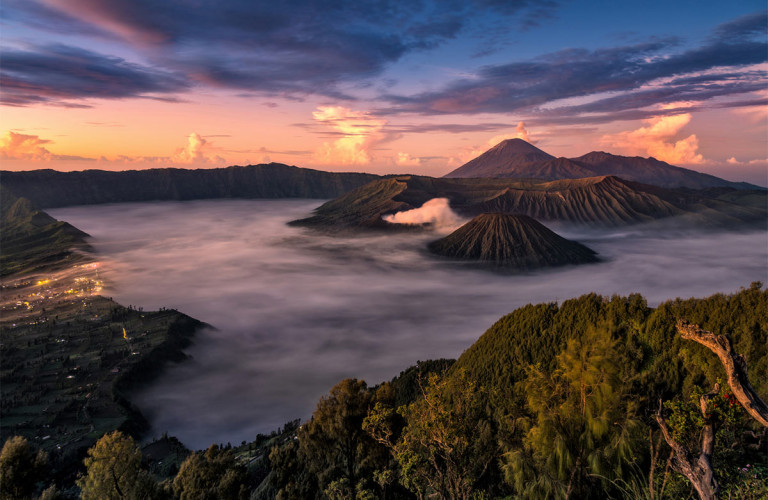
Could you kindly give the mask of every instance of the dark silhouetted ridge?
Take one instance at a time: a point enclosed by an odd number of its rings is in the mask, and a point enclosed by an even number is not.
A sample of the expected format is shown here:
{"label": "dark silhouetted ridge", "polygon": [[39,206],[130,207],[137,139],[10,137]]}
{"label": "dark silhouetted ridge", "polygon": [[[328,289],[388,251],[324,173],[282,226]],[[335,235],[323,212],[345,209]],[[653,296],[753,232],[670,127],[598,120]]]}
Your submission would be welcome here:
{"label": "dark silhouetted ridge", "polygon": [[2,184],[17,196],[28,198],[36,205],[44,208],[91,204],[165,200],[185,200],[227,198],[316,198],[323,199],[334,198],[380,177],[375,174],[326,172],[275,163],[267,164],[208,169],[187,169],[169,168],[142,170],[118,171],[89,170],[74,172],[61,172],[53,170],[40,170],[20,172],[2,171]]}
{"label": "dark silhouetted ridge", "polygon": [[445,176],[447,178],[507,178],[553,180],[613,175],[631,181],[668,188],[681,188],[701,189],[717,187],[727,187],[737,189],[763,189],[757,186],[742,182],[733,182],[692,170],[672,165],[654,158],[630,157],[621,156],[599,151],[589,153],[577,158],[555,158],[521,139],[510,139],[499,144]]}
{"label": "dark silhouetted ridge", "polygon": [[497,213],[486,213],[478,216],[449,235],[439,240],[430,243],[428,247],[431,252],[442,256],[490,264],[503,267],[523,270],[554,266],[594,262],[598,260],[594,251],[581,244],[563,238],[528,216]]}

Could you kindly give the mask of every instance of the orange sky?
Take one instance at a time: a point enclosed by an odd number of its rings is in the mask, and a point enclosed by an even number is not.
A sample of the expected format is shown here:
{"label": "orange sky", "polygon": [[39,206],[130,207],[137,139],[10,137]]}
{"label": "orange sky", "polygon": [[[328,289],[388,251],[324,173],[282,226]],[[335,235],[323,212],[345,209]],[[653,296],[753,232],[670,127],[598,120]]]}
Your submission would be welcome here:
{"label": "orange sky", "polygon": [[[77,0],[84,12],[59,1],[50,5],[100,34],[63,36],[41,27],[43,15],[21,10],[6,23],[4,71],[0,158],[4,170],[48,169],[75,170],[94,168],[114,170],[165,167],[204,168],[272,162],[336,171],[444,175],[505,138],[520,136],[553,155],[575,157],[597,149],[617,154],[647,156],[728,178],[765,185],[768,168],[768,94],[765,90],[767,64],[749,39],[760,14],[733,13],[734,20],[722,23],[722,16],[703,17],[686,42],[656,42],[654,31],[619,44],[609,31],[593,39],[584,34],[583,48],[573,53],[570,37],[543,47],[544,34],[552,38],[567,9],[548,22],[514,32],[518,44],[494,39],[501,46],[485,54],[473,51],[471,31],[492,21],[481,16],[451,37],[439,39],[432,49],[381,56],[379,45],[345,57],[360,57],[360,75],[347,76],[345,63],[326,67],[342,76],[316,84],[317,76],[307,76],[302,90],[275,90],[251,74],[252,91],[232,79],[223,83],[221,73],[200,76],[204,66],[175,67],[166,54],[187,55],[162,36],[103,9],[88,14],[94,3]],[[589,74],[568,76],[573,57],[606,72],[600,62],[610,57],[636,72],[649,74],[643,82],[629,82],[620,74],[610,86]],[[530,65],[553,80],[520,83],[495,77],[507,70],[514,76]],[[689,69],[664,68],[664,61],[678,57],[684,66],[695,50],[712,57],[712,64],[691,63]],[[71,62],[37,74],[41,58],[50,53]],[[731,54],[738,48],[742,63],[723,66],[716,51]],[[138,78],[161,81],[139,82],[151,91],[109,88],[134,83]],[[99,53],[84,45],[90,39],[108,40]],[[298,71],[311,66],[312,60],[301,59],[285,70]],[[177,25],[162,27],[177,37],[190,36]],[[121,70],[134,79],[105,81]],[[54,47],[30,41],[41,32]],[[93,64],[107,67],[97,75],[86,72]],[[332,49],[326,47],[322,55],[333,61]],[[352,36],[340,29],[338,37]],[[658,55],[636,56],[658,50]],[[389,31],[400,36],[397,25]],[[569,87],[583,85],[578,93]],[[659,33],[671,29],[660,25]]]}

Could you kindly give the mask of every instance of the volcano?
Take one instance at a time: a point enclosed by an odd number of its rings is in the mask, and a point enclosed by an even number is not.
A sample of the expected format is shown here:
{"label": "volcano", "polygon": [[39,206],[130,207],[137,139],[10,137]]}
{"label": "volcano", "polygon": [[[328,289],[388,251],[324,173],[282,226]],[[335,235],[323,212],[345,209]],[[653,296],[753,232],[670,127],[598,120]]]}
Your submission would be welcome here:
{"label": "volcano", "polygon": [[627,180],[667,188],[678,188],[682,187],[694,189],[719,188],[726,187],[744,190],[759,189],[763,188],[742,182],[731,182],[711,175],[672,165],[654,158],[632,157],[619,156],[604,152],[592,152],[576,158],[557,158],[521,139],[516,138],[503,141],[479,156],[444,176],[448,178],[506,178],[552,180],[584,178],[611,175]]}
{"label": "volcano", "polygon": [[511,269],[522,270],[595,262],[599,260],[594,251],[583,245],[563,238],[532,218],[524,215],[514,215],[499,213],[486,213],[478,216],[449,235],[428,245],[428,250],[437,255]]}

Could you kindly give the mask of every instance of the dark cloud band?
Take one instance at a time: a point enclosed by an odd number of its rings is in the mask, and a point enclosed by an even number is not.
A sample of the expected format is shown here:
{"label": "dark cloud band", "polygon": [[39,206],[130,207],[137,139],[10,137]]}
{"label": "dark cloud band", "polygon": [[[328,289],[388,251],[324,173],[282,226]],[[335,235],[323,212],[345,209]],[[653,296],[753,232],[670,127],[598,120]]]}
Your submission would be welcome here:
{"label": "dark cloud band", "polygon": [[83,49],[64,45],[53,45],[26,50],[11,49],[2,51],[2,71],[0,75],[0,84],[3,90],[0,100],[3,104],[20,106],[38,103],[58,103],[72,99],[95,98],[122,98],[151,96],[168,99],[175,98],[163,94],[173,94],[185,91],[191,85],[180,75],[128,62],[120,58],[107,56]]}

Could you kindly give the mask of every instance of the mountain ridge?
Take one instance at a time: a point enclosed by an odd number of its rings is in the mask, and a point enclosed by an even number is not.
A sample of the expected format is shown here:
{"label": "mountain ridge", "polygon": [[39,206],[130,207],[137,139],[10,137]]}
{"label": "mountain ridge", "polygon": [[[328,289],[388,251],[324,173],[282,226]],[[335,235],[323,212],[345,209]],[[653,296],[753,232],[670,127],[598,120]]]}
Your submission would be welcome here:
{"label": "mountain ridge", "polygon": [[295,225],[332,230],[345,230],[359,228],[393,228],[397,226],[382,220],[381,216],[420,207],[432,198],[448,198],[452,209],[461,215],[471,217],[487,212],[522,213],[544,223],[550,222],[598,228],[618,227],[676,217],[695,227],[718,227],[722,228],[764,226],[766,219],[766,192],[738,191],[728,187],[714,192],[691,190],[672,190],[626,180],[613,176],[548,181],[511,179],[435,178],[416,176],[400,176],[371,182],[317,208],[312,216],[291,222]]}
{"label": "mountain ridge", "polygon": [[183,200],[225,198],[312,198],[325,199],[338,197],[352,189],[382,177],[374,174],[319,171],[276,163],[208,169],[185,169],[171,168],[119,171],[89,170],[70,172],[62,172],[53,170],[15,171],[0,171],[4,186],[17,196],[27,198],[40,208],[50,208],[77,205],[165,200]]}
{"label": "mountain ridge", "polygon": [[[554,157],[519,138],[504,140],[484,153],[445,175],[444,178],[467,178],[480,177],[503,178],[531,178],[549,180],[614,175],[627,180],[669,188],[686,187],[696,189],[719,187],[729,187],[737,189],[766,189],[744,182],[732,182],[712,175],[673,165],[653,158],[631,157],[616,155],[602,151],[594,151],[575,158]],[[531,154],[533,150],[537,151],[536,155]]]}

